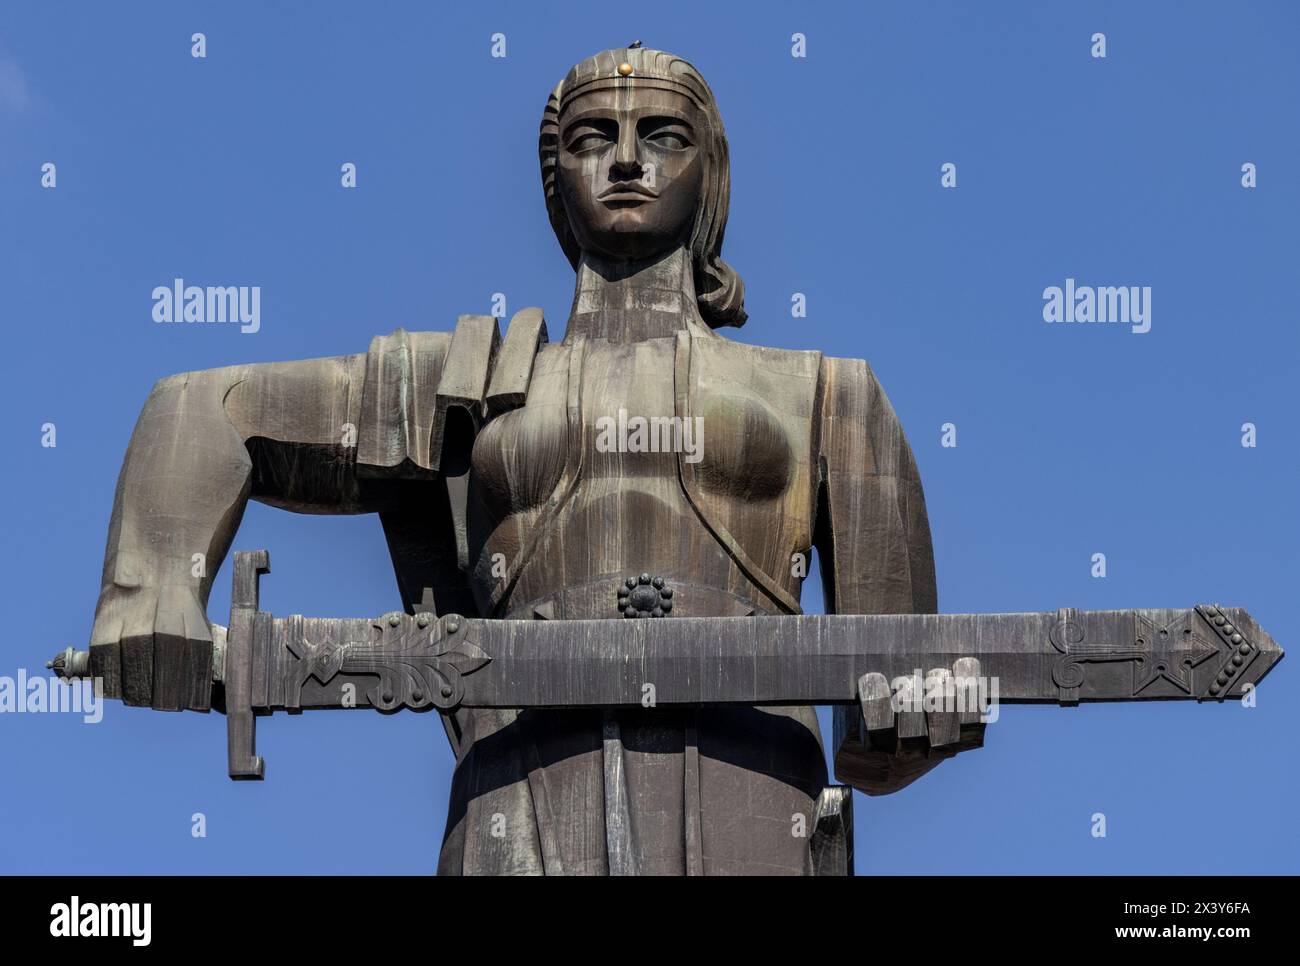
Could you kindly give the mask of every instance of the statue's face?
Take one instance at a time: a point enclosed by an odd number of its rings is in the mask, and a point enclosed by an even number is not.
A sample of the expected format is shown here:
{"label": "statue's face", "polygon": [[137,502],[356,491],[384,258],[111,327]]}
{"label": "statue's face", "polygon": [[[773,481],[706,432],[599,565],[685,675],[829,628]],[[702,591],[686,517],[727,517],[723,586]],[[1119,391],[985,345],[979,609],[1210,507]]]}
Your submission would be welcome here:
{"label": "statue's face", "polygon": [[568,102],[560,119],[558,186],[574,237],[582,250],[618,260],[641,259],[661,254],[689,240],[704,181],[704,159],[700,144],[707,131],[702,113],[688,96],[672,91],[632,87],[585,92]]}

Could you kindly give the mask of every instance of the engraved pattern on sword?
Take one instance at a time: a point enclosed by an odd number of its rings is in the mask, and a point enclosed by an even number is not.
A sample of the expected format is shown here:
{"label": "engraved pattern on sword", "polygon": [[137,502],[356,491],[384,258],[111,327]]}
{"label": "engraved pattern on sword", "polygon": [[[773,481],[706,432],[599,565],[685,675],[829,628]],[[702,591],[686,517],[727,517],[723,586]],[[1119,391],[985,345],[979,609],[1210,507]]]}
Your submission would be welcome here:
{"label": "engraved pattern on sword", "polygon": [[299,662],[289,677],[285,704],[298,707],[302,685],[312,676],[325,685],[339,673],[375,675],[381,680],[367,695],[371,707],[386,712],[406,708],[417,710],[431,705],[443,711],[457,707],[464,695],[464,678],[492,660],[476,643],[468,638],[464,621],[453,614],[439,621],[426,612],[413,616],[395,612],[371,622],[377,636],[376,640],[311,643],[303,635],[291,636],[286,645]]}

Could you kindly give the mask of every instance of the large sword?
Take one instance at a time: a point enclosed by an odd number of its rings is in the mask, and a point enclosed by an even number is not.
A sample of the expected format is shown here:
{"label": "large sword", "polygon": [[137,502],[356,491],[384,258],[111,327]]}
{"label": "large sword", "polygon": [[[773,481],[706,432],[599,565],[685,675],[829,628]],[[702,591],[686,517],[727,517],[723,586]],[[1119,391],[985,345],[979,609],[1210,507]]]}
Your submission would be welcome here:
{"label": "large sword", "polygon": [[[259,609],[259,579],[270,567],[266,550],[236,553],[229,628],[215,628],[212,705],[227,715],[229,775],[234,779],[263,779],[265,761],[255,753],[255,717],[279,711],[350,708],[452,712],[460,708],[539,708],[701,705],[860,705],[869,726],[897,711],[900,692],[911,692],[913,702],[958,698],[961,723],[975,720],[989,700],[1020,703],[1189,699],[1222,701],[1246,695],[1282,657],[1281,647],[1243,609],[1205,604],[1187,610],[1159,609],[993,614],[853,615],[557,621],[486,620],[450,615],[391,613],[376,619],[276,617]],[[64,678],[89,675],[89,655],[69,648],[48,664]]]}

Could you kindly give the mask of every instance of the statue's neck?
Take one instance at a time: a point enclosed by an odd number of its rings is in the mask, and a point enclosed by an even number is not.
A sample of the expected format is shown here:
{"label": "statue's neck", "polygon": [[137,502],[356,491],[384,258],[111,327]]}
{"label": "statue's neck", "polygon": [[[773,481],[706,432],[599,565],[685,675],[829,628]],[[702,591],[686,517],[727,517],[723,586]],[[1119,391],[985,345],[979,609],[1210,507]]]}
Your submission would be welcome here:
{"label": "statue's neck", "polygon": [[681,246],[670,253],[643,261],[619,262],[584,253],[578,266],[575,292],[564,341],[568,344],[578,335],[616,342],[634,342],[674,335],[677,331],[689,328],[707,330],[698,313],[689,253]]}

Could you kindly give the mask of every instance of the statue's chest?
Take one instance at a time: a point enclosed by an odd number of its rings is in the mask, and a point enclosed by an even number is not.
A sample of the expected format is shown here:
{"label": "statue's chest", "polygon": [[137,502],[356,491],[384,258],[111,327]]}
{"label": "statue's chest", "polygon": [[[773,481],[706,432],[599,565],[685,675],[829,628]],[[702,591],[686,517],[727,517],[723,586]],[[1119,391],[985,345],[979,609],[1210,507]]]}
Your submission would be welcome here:
{"label": "statue's chest", "polygon": [[[733,384],[716,393],[703,386],[689,394],[679,392],[675,382],[676,340],[656,339],[630,344],[588,343],[579,358],[568,345],[546,346],[538,355],[525,406],[500,416],[486,426],[474,445],[473,464],[478,488],[487,505],[504,515],[538,506],[551,497],[567,466],[587,483],[625,481],[629,488],[655,480],[677,481],[680,460],[699,475],[702,485],[716,492],[732,492],[743,498],[776,495],[787,487],[790,446],[780,420],[757,393]],[[570,426],[574,414],[581,425]]]}
{"label": "statue's chest", "polygon": [[693,419],[675,412],[674,383],[674,341],[658,339],[627,345],[589,344],[583,360],[582,387],[582,473],[587,480],[648,477],[669,478],[675,475],[677,452],[694,452],[698,447]]}

